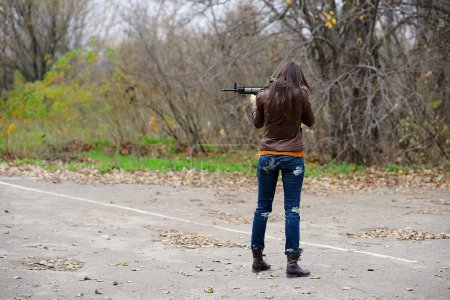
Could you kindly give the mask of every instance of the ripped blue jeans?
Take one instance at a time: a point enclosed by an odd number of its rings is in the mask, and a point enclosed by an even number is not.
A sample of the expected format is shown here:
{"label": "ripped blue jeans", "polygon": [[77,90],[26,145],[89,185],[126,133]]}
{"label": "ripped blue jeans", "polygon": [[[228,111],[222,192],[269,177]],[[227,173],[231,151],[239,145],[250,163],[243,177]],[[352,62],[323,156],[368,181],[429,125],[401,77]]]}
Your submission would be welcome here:
{"label": "ripped blue jeans", "polygon": [[285,236],[286,240],[285,247],[285,253],[292,252],[300,255],[303,250],[299,247],[300,243],[300,203],[301,193],[304,176],[304,159],[300,157],[295,157],[283,155],[264,155],[259,157],[257,170],[258,184],[258,201],[253,220],[251,244],[251,249],[264,249],[265,245],[264,241],[267,222],[269,215],[272,211],[272,206],[279,174],[281,170],[284,193],[285,225]]}

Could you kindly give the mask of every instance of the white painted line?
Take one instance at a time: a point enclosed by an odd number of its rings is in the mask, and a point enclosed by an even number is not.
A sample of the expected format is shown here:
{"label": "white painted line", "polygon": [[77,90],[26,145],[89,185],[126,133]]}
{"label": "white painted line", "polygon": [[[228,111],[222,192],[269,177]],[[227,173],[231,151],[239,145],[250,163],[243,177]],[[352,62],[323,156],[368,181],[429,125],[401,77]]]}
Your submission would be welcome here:
{"label": "white painted line", "polygon": [[[181,222],[193,224],[206,227],[210,227],[230,232],[240,233],[242,234],[251,235],[251,232],[239,230],[221,226],[213,225],[165,215],[134,208],[115,204],[96,201],[85,198],[67,195],[59,193],[46,191],[19,185],[13,184],[6,182],[0,181],[0,185],[6,186],[19,189],[68,199],[80,201],[103,206],[116,208],[130,211],[153,216],[166,219],[169,219]],[[339,247],[328,245],[305,242],[301,242],[302,244],[322,248],[330,249],[344,252],[364,254],[376,257],[390,259],[410,263],[416,263],[419,261],[401,258],[382,254]],[[280,238],[266,235],[266,239],[279,240],[283,240]]]}

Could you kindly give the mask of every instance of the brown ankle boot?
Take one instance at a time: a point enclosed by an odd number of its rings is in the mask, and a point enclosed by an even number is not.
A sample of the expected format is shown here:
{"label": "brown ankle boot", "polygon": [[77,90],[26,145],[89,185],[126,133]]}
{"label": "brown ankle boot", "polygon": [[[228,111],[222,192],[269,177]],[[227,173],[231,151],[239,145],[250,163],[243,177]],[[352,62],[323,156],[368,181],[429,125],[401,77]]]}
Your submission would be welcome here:
{"label": "brown ankle boot", "polygon": [[303,269],[297,263],[300,257],[300,255],[299,254],[291,253],[287,253],[287,267],[286,271],[287,277],[298,277],[307,276],[311,273],[310,272],[309,270]]}
{"label": "brown ankle boot", "polygon": [[255,273],[262,271],[265,271],[270,269],[270,265],[266,263],[263,259],[262,249],[252,249],[253,258],[252,271]]}

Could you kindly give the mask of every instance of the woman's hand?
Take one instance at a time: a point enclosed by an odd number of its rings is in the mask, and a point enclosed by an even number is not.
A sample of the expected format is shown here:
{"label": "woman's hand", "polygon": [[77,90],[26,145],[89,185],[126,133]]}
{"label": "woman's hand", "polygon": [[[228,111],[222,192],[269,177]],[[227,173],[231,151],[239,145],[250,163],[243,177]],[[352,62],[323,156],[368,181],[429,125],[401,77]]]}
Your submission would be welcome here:
{"label": "woman's hand", "polygon": [[250,95],[249,99],[251,103],[253,106],[256,105],[256,95],[252,94],[253,95]]}

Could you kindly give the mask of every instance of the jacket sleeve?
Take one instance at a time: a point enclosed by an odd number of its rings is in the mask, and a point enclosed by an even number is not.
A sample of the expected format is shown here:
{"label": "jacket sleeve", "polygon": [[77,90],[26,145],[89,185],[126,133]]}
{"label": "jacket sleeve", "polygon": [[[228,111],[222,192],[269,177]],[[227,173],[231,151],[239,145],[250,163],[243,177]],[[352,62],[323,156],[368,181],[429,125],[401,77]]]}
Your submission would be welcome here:
{"label": "jacket sleeve", "polygon": [[311,105],[309,101],[309,98],[305,92],[306,96],[306,98],[304,98],[303,102],[303,106],[301,119],[302,123],[309,127],[310,127],[315,124],[315,119],[314,114],[312,110]]}
{"label": "jacket sleeve", "polygon": [[262,128],[264,125],[264,109],[263,105],[261,101],[261,97],[259,97],[259,93],[256,98],[256,101],[254,105],[253,106],[252,111],[253,123],[256,128]]}

